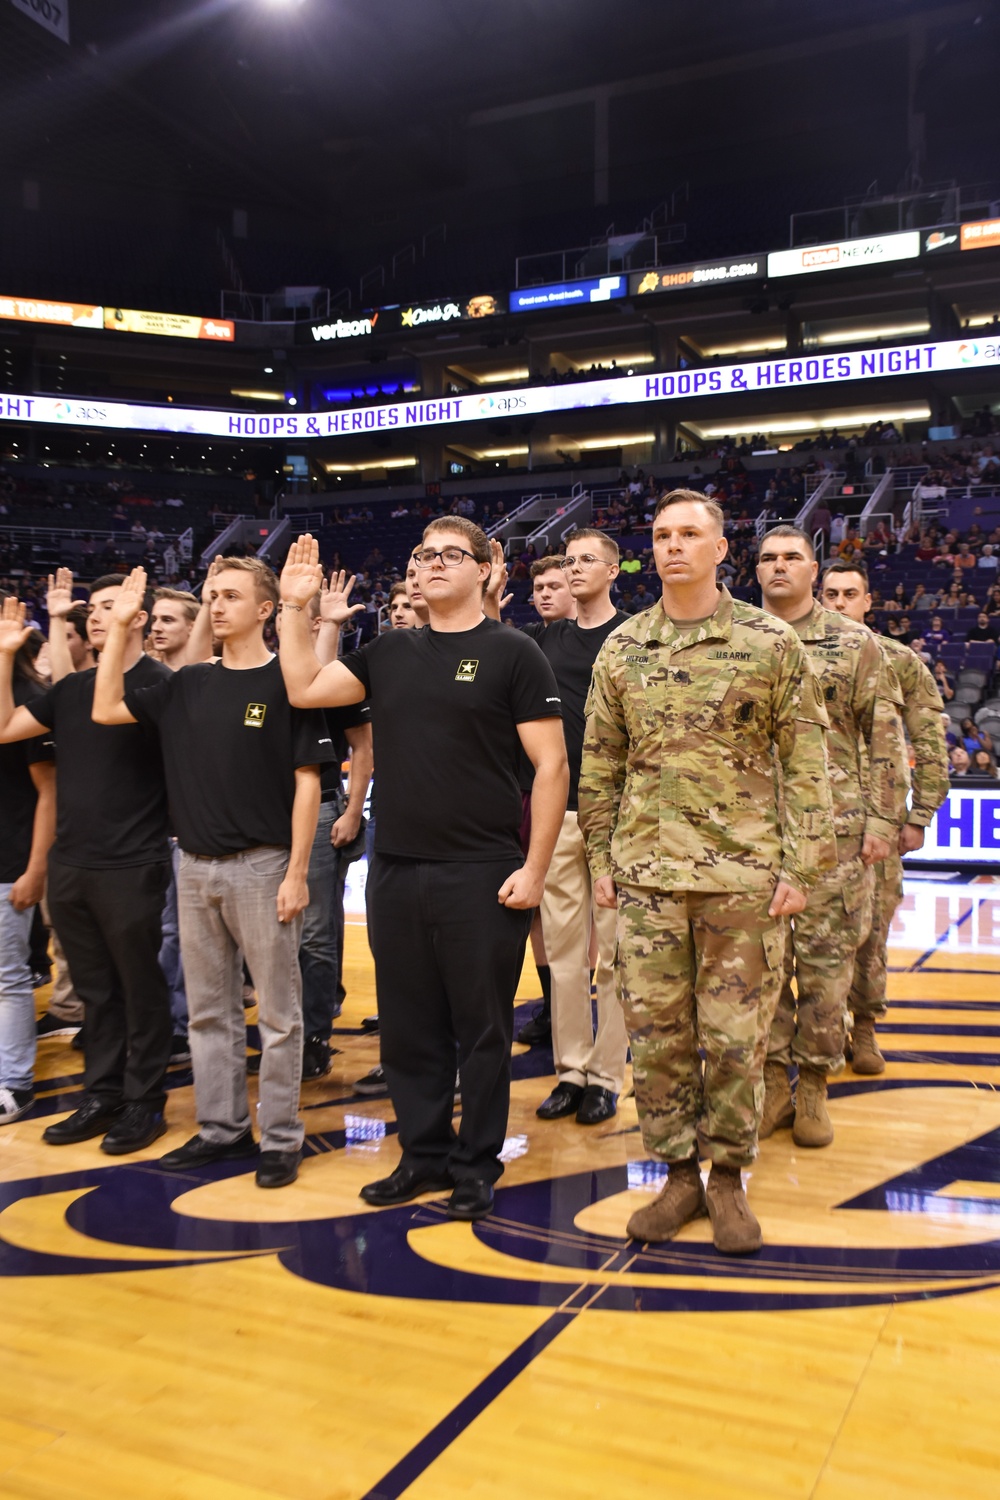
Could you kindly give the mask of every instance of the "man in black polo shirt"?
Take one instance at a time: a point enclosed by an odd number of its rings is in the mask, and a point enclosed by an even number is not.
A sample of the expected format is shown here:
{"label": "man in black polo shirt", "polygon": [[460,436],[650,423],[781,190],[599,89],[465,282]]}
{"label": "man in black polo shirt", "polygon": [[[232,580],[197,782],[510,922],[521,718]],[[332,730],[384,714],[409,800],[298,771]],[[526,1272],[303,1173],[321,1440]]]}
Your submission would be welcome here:
{"label": "man in black polo shirt", "polygon": [[[492,1207],[509,1105],[513,1004],[533,906],[537,906],[565,805],[568,776],[558,693],[551,670],[532,641],[483,616],[483,586],[490,575],[490,546],[478,525],[458,517],[432,521],[414,556],[430,618],[428,629],[387,631],[342,661],[321,668],[312,650],[306,609],[321,580],[316,544],[308,536],[293,544],[282,578],[283,622],[281,657],[291,700],[303,706],[339,705],[371,698],[379,790],[376,853],[368,884],[381,1032],[381,1058],[399,1124],[403,1161],[389,1177],[366,1186],[361,1196],[378,1207],[403,1203],[425,1192],[454,1187],[447,1210],[454,1218],[479,1219]],[[525,858],[517,841],[521,812],[517,753],[522,745],[535,767],[531,845]],[[452,1125],[457,1044],[462,1084],[462,1116],[457,1140]]]}
{"label": "man in black polo shirt", "polygon": [[[552,1121],[572,1114],[581,1125],[596,1125],[614,1115],[624,1079],[628,1043],[623,1010],[618,998],[615,973],[616,913],[596,904],[583,839],[577,822],[578,786],[586,720],[586,704],[597,654],[609,634],[630,617],[614,608],[610,591],[618,572],[618,547],[614,539],[595,529],[580,529],[570,536],[561,565],[576,606],[576,619],[553,620],[536,639],[552,668],[561,694],[570,773],[568,806],[546,879],[540,911],[543,935],[552,981],[552,1044],[557,1083],[536,1114]],[[600,963],[597,972],[597,1029],[593,1026],[589,953],[592,926],[596,930]]]}
{"label": "man in black polo shirt", "polygon": [[248,1105],[241,952],[245,956],[257,988],[262,1049],[259,1098],[261,1149],[256,1175],[258,1187],[281,1187],[296,1179],[304,1131],[298,1114],[303,1038],[299,940],[308,894],[306,877],[319,806],[321,765],[332,758],[323,715],[291,710],[278,663],[264,643],[263,630],[277,603],[277,581],[269,568],[256,558],[227,558],[209,583],[212,635],[222,643],[222,662],[187,666],[148,689],[130,687],[121,670],[123,648],[145,586],[144,570],[135,569],[119,592],[98,673],[93,712],[99,723],[124,725],[136,722],[158,732],[163,753],[172,822],[181,850],[178,897],[199,1134],[161,1159],[167,1170],[185,1170],[212,1161],[256,1154]]}
{"label": "man in black polo shirt", "polygon": [[[58,759],[56,840],[49,857],[48,905],[86,1015],[84,1098],[79,1110],[45,1129],[42,1139],[50,1145],[73,1144],[103,1134],[102,1150],[113,1155],[144,1149],[164,1133],[165,1076],[170,1054],[171,1020],[168,990],[158,962],[163,904],[170,873],[166,797],[160,753],[155,737],[133,724],[108,729],[93,722],[94,669],[68,674],[29,703],[15,708],[9,696],[9,676],[0,682],[0,741],[9,742],[52,733]],[[136,597],[133,618],[121,641],[120,664],[130,691],[170,679],[168,670],[142,653],[147,613],[142,592]],[[123,586],[120,576],[106,576],[91,585],[87,635],[94,650],[104,649],[110,615]]]}

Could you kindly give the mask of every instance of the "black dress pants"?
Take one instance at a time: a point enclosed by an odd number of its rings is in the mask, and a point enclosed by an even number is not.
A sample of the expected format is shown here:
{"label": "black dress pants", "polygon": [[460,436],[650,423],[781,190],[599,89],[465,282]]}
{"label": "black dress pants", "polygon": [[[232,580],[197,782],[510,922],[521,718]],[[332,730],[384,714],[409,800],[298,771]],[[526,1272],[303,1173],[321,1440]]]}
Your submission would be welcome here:
{"label": "black dress pants", "polygon": [[65,864],[50,855],[48,902],[53,925],[60,937],[77,993],[85,1007],[85,1090],[113,1102],[141,1102],[161,1111],[165,1103],[164,1081],[170,1054],[172,1027],[169,991],[158,960],[162,934],[162,913],[170,872],[169,861],[114,869],[84,868]]}
{"label": "black dress pants", "polygon": [[[473,1178],[496,1181],[504,1170],[499,1158],[506,1131],[509,1107],[514,998],[521,971],[532,912],[503,908],[496,898],[500,885],[522,862],[520,855],[480,862],[416,861],[376,855],[367,881],[380,1027],[381,1060],[398,1123],[404,1165],[419,1171],[449,1171],[454,1179]],[[457,1138],[452,1124],[456,1059],[461,1071],[462,1114]]]}

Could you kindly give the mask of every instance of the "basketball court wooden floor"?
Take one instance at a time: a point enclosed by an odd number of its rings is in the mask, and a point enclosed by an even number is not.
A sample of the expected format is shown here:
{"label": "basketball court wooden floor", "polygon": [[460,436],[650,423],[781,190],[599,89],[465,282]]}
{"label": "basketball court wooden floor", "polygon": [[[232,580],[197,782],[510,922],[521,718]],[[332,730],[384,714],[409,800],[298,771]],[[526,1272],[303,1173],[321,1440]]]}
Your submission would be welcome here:
{"label": "basketball court wooden floor", "polygon": [[[44,1124],[76,1105],[79,1055],[57,1039],[40,1047],[40,1112],[0,1132],[1,1494],[5,1500],[351,1500],[545,1496],[754,1497],[996,1500],[1000,1493],[1000,885],[911,881],[893,939],[890,1016],[880,1035],[890,1066],[876,1081],[844,1074],[832,1090],[836,1143],[822,1152],[797,1151],[786,1131],[765,1145],[749,1186],[767,1241],[761,1257],[734,1263],[714,1254],[704,1222],[670,1246],[643,1250],[624,1239],[627,1215],[657,1184],[627,1099],[615,1120],[594,1130],[536,1121],[534,1107],[549,1089],[550,1056],[518,1049],[506,1168],[494,1217],[475,1227],[449,1222],[434,1197],[398,1210],[367,1210],[356,1192],[397,1162],[391,1106],[356,1097],[350,1083],[376,1061],[376,1046],[358,1027],[373,1007],[372,974],[362,927],[348,931],[348,1002],[332,1076],[302,1088],[308,1153],[297,1185],[263,1194],[244,1162],[177,1178],[159,1172],[155,1158],[193,1130],[190,1073],[173,1070],[168,1136],[140,1157],[109,1161],[94,1143],[56,1150],[39,1143]],[[535,973],[525,972],[521,1001],[538,993]]]}

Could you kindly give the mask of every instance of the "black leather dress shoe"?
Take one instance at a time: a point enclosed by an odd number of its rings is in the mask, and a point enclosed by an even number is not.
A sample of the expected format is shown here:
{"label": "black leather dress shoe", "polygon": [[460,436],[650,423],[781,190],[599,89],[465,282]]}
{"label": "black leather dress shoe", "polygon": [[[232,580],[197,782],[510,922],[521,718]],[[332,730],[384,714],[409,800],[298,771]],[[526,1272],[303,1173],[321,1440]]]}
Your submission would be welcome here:
{"label": "black leather dress shoe", "polygon": [[141,1102],[127,1103],[104,1137],[100,1149],[107,1154],[122,1155],[141,1150],[151,1145],[166,1132],[167,1127],[162,1111],[156,1110]]}
{"label": "black leather dress shoe", "polygon": [[287,1151],[266,1150],[260,1153],[256,1174],[256,1185],[261,1188],[279,1188],[290,1184],[296,1180],[302,1151]]}
{"label": "black leather dress shoe", "polygon": [[181,1171],[218,1161],[249,1158],[258,1155],[258,1146],[249,1128],[233,1141],[226,1143],[212,1142],[199,1135],[191,1138],[183,1145],[165,1154],[159,1161],[159,1165],[167,1171]]}
{"label": "black leather dress shoe", "polygon": [[360,1196],[367,1203],[377,1206],[392,1206],[408,1202],[425,1193],[447,1191],[453,1188],[453,1181],[445,1171],[417,1170],[400,1165],[388,1177],[366,1185],[361,1189]]}
{"label": "black leather dress shoe", "polygon": [[536,1110],[536,1115],[543,1120],[555,1120],[576,1113],[584,1096],[584,1087],[568,1083],[559,1083]]}
{"label": "black leather dress shoe", "polygon": [[455,1219],[470,1221],[481,1219],[490,1213],[494,1204],[494,1185],[484,1179],[462,1179],[457,1183],[447,1206],[448,1215]]}
{"label": "black leather dress shoe", "polygon": [[589,1085],[585,1089],[576,1114],[577,1123],[583,1125],[594,1125],[613,1117],[617,1111],[617,1097],[613,1092],[602,1087]]}
{"label": "black leather dress shoe", "polygon": [[551,1022],[551,1012],[549,1007],[545,1004],[521,1027],[516,1036],[516,1041],[521,1044],[530,1046],[550,1044],[552,1039]]}
{"label": "black leather dress shoe", "polygon": [[54,1145],[64,1145],[78,1143],[106,1133],[121,1114],[124,1107],[121,1102],[112,1103],[101,1096],[86,1096],[80,1107],[67,1118],[46,1128],[42,1136],[44,1142]]}

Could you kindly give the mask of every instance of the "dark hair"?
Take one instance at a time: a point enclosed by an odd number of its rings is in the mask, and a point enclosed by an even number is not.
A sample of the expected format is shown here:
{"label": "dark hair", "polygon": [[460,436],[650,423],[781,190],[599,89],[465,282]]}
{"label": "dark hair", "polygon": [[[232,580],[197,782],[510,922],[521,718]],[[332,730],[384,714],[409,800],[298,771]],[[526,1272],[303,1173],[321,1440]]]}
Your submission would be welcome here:
{"label": "dark hair", "polygon": [[73,625],[81,639],[86,640],[86,625],[89,611],[85,605],[81,603],[74,606],[65,617],[67,624]]}
{"label": "dark hair", "polygon": [[560,555],[554,554],[549,554],[532,562],[529,569],[530,579],[535,580],[539,575],[562,568],[562,559]]}
{"label": "dark hair", "polygon": [[[106,574],[93,581],[88,587],[90,600],[98,592],[112,588],[120,588],[125,581],[123,575],[115,574]],[[154,601],[152,588],[146,587],[143,598],[142,609],[147,618],[143,634],[147,633],[152,606]]]}
{"label": "dark hair", "polygon": [[781,537],[797,539],[804,543],[810,554],[814,556],[814,549],[813,544],[807,533],[801,528],[790,523],[783,523],[768,530],[761,539],[761,546],[771,538]]}
{"label": "dark hair", "polygon": [[823,578],[832,573],[855,573],[862,577],[867,592],[869,588],[869,576],[867,567],[863,561],[859,560],[837,559],[828,564],[823,572]]}
{"label": "dark hair", "polygon": [[405,583],[402,581],[398,581],[391,586],[388,597],[388,605],[391,607],[395,599],[401,595],[409,599]]}
{"label": "dark hair", "polygon": [[489,542],[483,529],[465,516],[449,516],[432,519],[424,529],[423,538],[425,542],[428,536],[437,532],[450,532],[463,535],[469,543],[469,548],[477,564],[491,563],[491,555]]}

